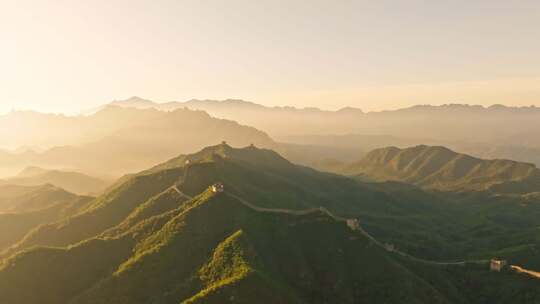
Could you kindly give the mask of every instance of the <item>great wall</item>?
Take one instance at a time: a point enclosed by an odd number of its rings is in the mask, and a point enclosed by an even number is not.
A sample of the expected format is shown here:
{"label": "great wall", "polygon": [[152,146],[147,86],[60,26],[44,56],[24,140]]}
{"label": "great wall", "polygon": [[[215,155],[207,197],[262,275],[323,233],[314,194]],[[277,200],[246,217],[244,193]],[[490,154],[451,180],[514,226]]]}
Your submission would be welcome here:
{"label": "great wall", "polygon": [[[297,210],[278,208],[269,208],[259,207],[251,203],[235,194],[225,190],[223,185],[219,183],[219,186],[213,185],[210,189],[214,192],[221,193],[229,196],[248,208],[257,212],[266,213],[275,213],[301,216],[316,213],[323,213],[338,222],[344,222],[352,231],[357,231],[370,240],[372,243],[390,253],[396,254],[400,256],[416,262],[432,265],[443,266],[453,265],[458,266],[464,266],[468,264],[488,265],[500,261],[491,259],[468,260],[456,261],[433,261],[415,257],[396,248],[390,244],[383,243],[379,241],[361,227],[358,219],[341,217],[334,214],[324,207],[312,208],[301,210]],[[534,278],[540,279],[540,273],[522,268],[523,267],[512,265],[508,268],[518,273],[526,274]],[[193,197],[183,193],[175,184],[171,188],[175,190],[178,194],[187,199],[193,199]]]}

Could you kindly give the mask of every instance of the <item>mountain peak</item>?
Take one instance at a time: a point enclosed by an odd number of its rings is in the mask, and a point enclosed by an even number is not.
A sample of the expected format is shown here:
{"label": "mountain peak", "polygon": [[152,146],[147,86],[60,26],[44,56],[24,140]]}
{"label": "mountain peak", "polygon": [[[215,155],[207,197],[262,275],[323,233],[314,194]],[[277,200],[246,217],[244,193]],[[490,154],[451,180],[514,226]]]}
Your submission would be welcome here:
{"label": "mountain peak", "polygon": [[292,164],[276,152],[272,150],[255,147],[253,144],[249,146],[241,148],[234,148],[227,144],[228,143],[224,141],[217,145],[205,148],[199,152],[191,155],[188,157],[191,158],[196,159],[202,156],[206,157],[209,155],[215,156],[216,155],[222,158],[247,163],[268,166],[289,166]]}
{"label": "mountain peak", "polygon": [[223,141],[216,145],[206,147],[199,151],[193,154],[181,155],[166,162],[152,168],[148,171],[154,172],[169,168],[184,167],[187,163],[191,164],[224,160],[228,160],[241,163],[272,168],[281,168],[293,166],[292,164],[275,151],[269,149],[259,148],[252,144],[248,146],[240,148],[236,148],[229,145],[226,141]]}
{"label": "mountain peak", "polygon": [[350,107],[345,107],[340,109],[335,113],[348,114],[364,114],[364,113],[360,108]]}
{"label": "mountain peak", "polygon": [[140,97],[136,96],[133,96],[129,98],[124,100],[115,100],[109,104],[111,105],[115,105],[125,107],[130,107],[143,108],[152,107],[158,104],[150,100],[144,99]]}
{"label": "mountain peak", "polygon": [[47,172],[47,170],[36,166],[30,166],[25,168],[18,174],[16,175],[19,177],[26,177],[38,175],[43,173]]}

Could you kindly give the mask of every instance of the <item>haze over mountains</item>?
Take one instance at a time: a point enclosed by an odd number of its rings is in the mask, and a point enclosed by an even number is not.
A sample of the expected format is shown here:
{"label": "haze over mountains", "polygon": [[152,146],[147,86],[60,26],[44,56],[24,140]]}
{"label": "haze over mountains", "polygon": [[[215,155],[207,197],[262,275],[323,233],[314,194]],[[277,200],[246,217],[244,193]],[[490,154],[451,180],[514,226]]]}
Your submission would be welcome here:
{"label": "haze over mountains", "polygon": [[365,113],[357,108],[346,108],[336,111],[326,111],[313,108],[300,109],[292,107],[269,107],[241,100],[192,100],[184,102],[158,103],[136,97],[125,100],[111,102],[116,106],[139,108],[154,108],[168,111],[179,108],[188,108],[202,110],[216,117],[234,120],[263,130],[279,141],[308,144],[317,144],[317,136],[325,136],[333,142],[339,141],[342,135],[380,137],[392,137],[396,139],[377,146],[369,141],[346,141],[341,145],[356,149],[361,144],[364,151],[405,142],[409,145],[427,144],[448,146],[455,149],[481,157],[492,158],[507,158],[540,164],[540,145],[536,139],[540,128],[540,107],[508,107],[501,105],[495,105],[488,107],[460,104],[454,104],[439,106],[422,105],[396,110]]}
{"label": "haze over mountains", "polygon": [[[19,150],[0,151],[0,173],[10,176],[0,180],[0,303],[16,304],[79,303],[351,303],[539,303],[540,281],[506,269],[501,272],[489,272],[489,259],[496,257],[534,272],[540,270],[540,170],[532,163],[539,143],[530,136],[538,133],[538,108],[475,107],[458,105],[437,107],[426,106],[376,113],[364,113],[356,108],[332,112],[315,109],[271,108],[236,100],[157,104],[137,98],[106,105],[88,115],[71,117],[30,112],[14,112],[0,117],[6,140],[2,144]],[[481,159],[440,145],[446,143],[476,149],[474,154],[510,155],[509,159]],[[5,130],[19,126],[23,130],[19,135]],[[503,131],[500,123],[503,116],[508,125]]]}
{"label": "haze over mountains", "polygon": [[83,173],[55,170],[49,170],[37,167],[27,167],[17,175],[6,179],[0,179],[0,185],[39,186],[37,185],[53,184],[71,192],[84,195],[89,194],[99,194],[112,182],[82,174]]}
{"label": "haze over mountains", "polygon": [[[273,151],[254,147],[239,149],[220,143],[190,155],[182,155],[122,180],[107,192],[87,204],[77,213],[33,230],[3,254],[7,258],[0,268],[0,300],[4,303],[204,303],[356,303],[360,301],[394,303],[509,303],[533,303],[540,299],[540,282],[519,274],[489,272],[486,265],[472,261],[489,258],[496,253],[511,261],[534,269],[540,265],[535,217],[540,216],[540,202],[532,202],[525,206],[513,198],[459,197],[438,197],[421,190],[387,184],[365,184],[346,177],[320,172],[291,163]],[[398,248],[427,259],[439,260],[466,259],[471,263],[443,266],[409,258],[377,246],[369,237],[337,220],[331,214],[360,219],[361,225],[381,241],[394,243]],[[213,192],[209,187],[217,182],[224,182],[224,192]],[[520,215],[520,224],[507,220]],[[313,210],[305,213],[294,213],[303,210]]]}
{"label": "haze over mountains", "polygon": [[[127,173],[136,172],[180,153],[199,149],[207,145],[224,140],[236,145],[247,145],[252,143],[262,146],[272,145],[272,140],[263,132],[231,121],[213,118],[204,112],[181,109],[170,112],[159,111],[154,109],[142,110],[107,106],[93,115],[87,116],[66,117],[61,115],[56,115],[33,113],[27,115],[16,112],[0,117],[0,129],[9,134],[3,144],[12,146],[33,144],[53,147],[43,152],[9,153],[0,153],[0,166],[6,175],[11,175],[27,166],[38,166],[52,168],[59,168],[83,172],[96,176],[120,176]],[[19,134],[6,131],[12,129],[13,119],[26,131]],[[54,133],[52,137],[41,136],[43,132]]]}
{"label": "haze over mountains", "polygon": [[[372,150],[391,146],[395,146],[401,148],[406,148],[419,145],[444,146],[453,150],[472,155],[479,158],[488,159],[509,159],[517,161],[533,163],[540,167],[540,148],[511,145],[501,145],[498,143],[478,143],[459,141],[449,141],[442,138],[425,138],[401,137],[386,135],[343,134],[345,135],[320,135],[290,136],[283,138],[283,142],[292,142],[301,145],[324,147],[333,147],[342,151],[342,154],[332,159],[319,159],[323,162],[350,161],[357,160],[360,155],[365,155]],[[318,163],[311,164],[323,169]]]}
{"label": "haze over mountains", "polygon": [[[534,130],[540,129],[540,107],[508,107],[496,105],[490,107],[456,104],[437,106],[422,105],[396,110],[365,113],[359,109],[349,107],[336,111],[326,111],[315,108],[269,107],[241,100],[192,100],[184,102],[175,102],[159,103],[135,97],[125,100],[112,102],[111,105],[144,109],[153,108],[168,111],[185,107],[204,111],[216,117],[229,119],[264,130],[274,137],[301,135],[326,135],[356,133],[371,135],[389,135],[422,138],[444,138],[448,140],[459,140],[477,142],[500,140],[505,144],[529,144],[539,146],[535,143],[524,142],[528,136],[534,135]],[[287,127],[283,125],[280,120],[288,121]],[[501,127],[501,121],[508,123]],[[521,124],[511,124],[519,121]],[[471,128],[476,132],[470,133]],[[503,131],[497,135],[496,131]],[[424,127],[429,124],[431,128]]]}
{"label": "haze over mountains", "polygon": [[[28,147],[16,152],[0,151],[0,176],[11,176],[30,165],[72,171],[78,171],[102,178],[117,177],[130,172],[135,172],[180,153],[192,151],[222,140],[240,146],[250,144],[275,149],[295,162],[324,169],[324,162],[350,162],[375,149],[389,146],[408,147],[421,144],[440,145],[481,158],[501,158],[540,164],[540,149],[535,135],[540,129],[540,110],[534,107],[516,108],[500,106],[484,107],[463,105],[431,106],[418,106],[402,110],[364,113],[357,109],[348,108],[338,111],[325,111],[312,108],[298,109],[291,107],[268,107],[239,100],[214,101],[210,100],[196,100],[158,104],[135,97],[122,101],[115,101],[85,116],[68,116],[27,112],[13,112],[0,117],[0,133],[5,147]],[[44,131],[51,135],[42,137]]]}
{"label": "haze over mountains", "polygon": [[211,1],[184,0],[180,1],[0,1],[0,296],[0,304],[540,304],[540,41],[540,1]]}

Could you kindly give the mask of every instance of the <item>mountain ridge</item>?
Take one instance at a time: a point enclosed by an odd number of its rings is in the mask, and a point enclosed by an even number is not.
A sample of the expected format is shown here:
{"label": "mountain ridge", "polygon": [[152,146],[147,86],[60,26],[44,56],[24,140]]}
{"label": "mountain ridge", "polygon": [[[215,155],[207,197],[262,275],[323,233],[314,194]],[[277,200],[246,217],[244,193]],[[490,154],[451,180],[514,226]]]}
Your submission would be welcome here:
{"label": "mountain ridge", "polygon": [[153,108],[163,110],[168,110],[168,111],[184,107],[191,107],[195,109],[199,107],[214,106],[224,107],[239,106],[245,108],[267,109],[279,111],[282,110],[307,111],[333,113],[346,113],[348,112],[363,113],[362,109],[347,106],[334,111],[330,110],[325,110],[315,107],[307,107],[299,108],[291,106],[267,106],[253,102],[240,99],[226,99],[222,100],[204,99],[192,99],[185,101],[172,101],[160,103],[135,96],[134,96],[124,100],[115,100],[108,104],[123,107],[133,107],[143,109]]}
{"label": "mountain ridge", "polygon": [[[534,187],[535,182],[540,181],[540,170],[533,164],[501,159],[484,160],[455,152],[445,147],[439,146],[432,146],[421,145],[402,149],[395,147],[391,147],[376,149],[370,152],[361,160],[348,166],[343,171],[351,175],[362,176],[377,180],[390,180],[406,182],[428,188],[442,190],[494,190],[498,192],[511,192],[513,188],[519,188],[519,184],[532,184],[526,190],[517,192],[537,192],[540,188],[540,182]],[[509,190],[504,190],[507,185]]]}
{"label": "mountain ridge", "polygon": [[[362,228],[382,241],[395,244],[400,251],[409,253],[441,251],[429,257],[434,260],[446,260],[443,248],[454,250],[456,255],[468,259],[486,258],[492,250],[514,250],[503,255],[516,260],[529,251],[513,248],[513,243],[494,238],[452,240],[463,231],[479,229],[472,219],[458,217],[463,207],[469,208],[468,217],[475,217],[479,210],[475,201],[446,201],[435,194],[426,193],[411,186],[390,188],[384,185],[359,183],[349,178],[292,164],[275,152],[254,147],[237,148],[221,143],[191,154],[180,156],[124,179],[70,218],[43,225],[28,234],[5,254],[0,271],[0,301],[7,303],[93,303],[217,303],[231,301],[231,296],[239,303],[261,302],[260,294],[268,295],[261,301],[295,303],[356,303],[359,299],[390,303],[469,303],[485,296],[493,303],[505,303],[510,299],[527,304],[537,296],[529,293],[529,302],[522,293],[535,288],[538,283],[512,273],[490,273],[485,265],[440,266],[418,262],[376,246],[370,238],[323,211],[328,210],[337,217],[360,218]],[[515,208],[527,215],[517,226],[503,218],[495,217],[496,226],[487,221],[491,216],[484,216],[480,233],[498,228],[503,237],[520,234],[520,244],[530,243],[530,250],[536,249],[533,238],[537,223],[534,219],[540,211],[534,199],[526,207],[500,197],[483,203],[482,210],[509,208],[510,219],[517,214]],[[534,254],[520,264],[536,270]],[[223,183],[225,192],[214,192],[210,186],[219,182]],[[476,287],[472,293],[461,292],[468,289],[463,282],[472,282]],[[445,236],[437,230],[459,226]],[[260,212],[256,210],[287,210],[287,212]],[[31,288],[34,293],[23,293],[21,288]],[[427,238],[427,231],[434,236],[434,242]],[[485,250],[477,244],[493,245]],[[512,284],[512,288],[500,288],[504,284]],[[439,244],[431,250],[424,249]]]}
{"label": "mountain ridge", "polygon": [[83,195],[91,195],[98,194],[107,188],[110,183],[108,181],[94,177],[78,172],[71,171],[46,169],[34,166],[29,166],[24,169],[15,176],[8,178],[0,179],[0,185],[4,185],[8,184],[26,186],[35,186],[45,184],[51,184],[59,187],[71,192]]}
{"label": "mountain ridge", "polygon": [[[91,116],[74,118],[69,118],[67,123],[59,122],[49,129],[57,135],[49,144],[57,143],[56,137],[63,137],[62,144],[41,152],[20,154],[0,153],[0,164],[17,168],[19,172],[23,167],[34,166],[53,168],[74,168],[69,169],[97,176],[119,176],[132,172],[136,172],[175,156],[180,152],[187,152],[199,149],[224,139],[236,145],[247,145],[251,143],[269,147],[275,143],[265,132],[229,120],[214,118],[202,111],[179,109],[169,112],[152,109],[143,110],[113,106],[108,106]],[[29,121],[20,124],[36,125],[33,131],[18,135],[13,142],[29,141],[38,143],[46,140],[42,136],[36,137],[44,127]],[[0,129],[9,130],[8,123],[0,118]],[[73,139],[74,134],[85,134],[84,138]],[[8,142],[13,133],[5,137]],[[4,123],[6,128],[2,129]]]}
{"label": "mountain ridge", "polygon": [[[489,147],[513,146],[519,148],[514,154],[527,153],[526,149],[538,149],[535,132],[540,130],[540,108],[535,106],[527,107],[512,107],[500,105],[484,106],[462,104],[428,105],[418,105],[400,109],[375,112],[364,112],[357,109],[344,109],[333,111],[318,110],[310,108],[305,109],[290,107],[269,107],[254,103],[235,100],[217,101],[207,100],[203,102],[194,100],[182,102],[170,102],[162,104],[150,101],[144,106],[166,110],[182,107],[203,110],[215,117],[230,119],[261,129],[277,140],[298,136],[351,134],[374,135],[386,135],[403,138],[415,138],[417,143],[422,143],[420,139],[434,139],[446,146],[452,143],[461,142],[484,146],[480,152],[492,152]],[[128,101],[115,101],[115,105],[121,105],[125,107],[136,106]],[[510,151],[502,151],[494,155],[506,156]],[[538,160],[533,155],[530,159]],[[281,122],[288,121],[287,125]]]}
{"label": "mountain ridge", "polygon": [[123,100],[115,100],[109,103],[111,105],[125,107],[165,109],[169,110],[178,108],[204,104],[209,105],[213,104],[225,107],[228,106],[240,105],[246,107],[262,108],[269,109],[282,110],[286,109],[293,110],[309,110],[325,112],[346,112],[351,111],[360,114],[380,113],[389,112],[409,111],[420,110],[435,110],[439,109],[462,110],[493,111],[504,111],[508,110],[515,111],[540,111],[540,107],[534,105],[528,106],[509,106],[501,104],[493,104],[488,106],[471,104],[450,103],[437,105],[424,104],[414,105],[406,107],[387,110],[365,112],[358,108],[349,106],[345,106],[334,111],[330,110],[325,110],[315,107],[304,107],[302,108],[290,106],[268,106],[250,101],[239,99],[225,99],[221,100],[211,99],[192,99],[184,101],[177,101],[157,102],[136,96]]}
{"label": "mountain ridge", "polygon": [[[360,298],[399,304],[406,299],[408,303],[466,303],[469,296],[462,295],[446,290],[445,284],[459,285],[458,281],[442,280],[436,277],[449,274],[470,276],[483,289],[487,288],[476,276],[483,274],[491,275],[493,285],[500,286],[502,277],[496,277],[485,270],[481,271],[466,267],[469,274],[457,268],[446,270],[427,267],[420,271],[419,266],[405,263],[386,254],[361,236],[357,236],[343,224],[339,224],[323,213],[298,216],[256,213],[230,197],[207,189],[195,200],[187,202],[160,227],[153,227],[154,232],[141,238],[135,225],[130,234],[100,239],[90,239],[65,249],[45,248],[25,252],[7,260],[0,270],[0,299],[12,299],[17,292],[15,287],[6,288],[6,280],[34,264],[37,259],[46,257],[55,264],[69,258],[72,262],[60,276],[54,276],[55,280],[67,283],[61,288],[32,289],[39,295],[40,303],[55,303],[68,299],[68,303],[108,303],[112,301],[145,302],[151,299],[160,303],[222,303],[234,297],[236,303],[249,303],[256,299],[265,303],[280,301],[288,303],[351,303]],[[108,258],[96,265],[96,259],[90,259],[89,265],[94,265],[95,271],[74,272],[74,266],[86,259],[84,251],[100,256],[108,252]],[[525,282],[518,276],[504,276],[504,282],[515,282],[519,289],[533,287],[535,282]],[[40,283],[51,271],[38,265],[39,275],[30,281],[30,287]],[[332,286],[327,277],[348,279],[338,286]],[[511,297],[518,298],[513,295],[502,295],[502,301]],[[270,234],[275,242],[269,243],[266,239]],[[329,250],[319,250],[324,243]],[[108,270],[102,265],[111,265],[113,270]],[[27,298],[26,303],[33,303],[31,298]],[[12,286],[18,286],[16,278]],[[261,294],[269,294],[263,300]],[[205,224],[210,219],[213,225]],[[496,292],[491,298],[499,297]]]}

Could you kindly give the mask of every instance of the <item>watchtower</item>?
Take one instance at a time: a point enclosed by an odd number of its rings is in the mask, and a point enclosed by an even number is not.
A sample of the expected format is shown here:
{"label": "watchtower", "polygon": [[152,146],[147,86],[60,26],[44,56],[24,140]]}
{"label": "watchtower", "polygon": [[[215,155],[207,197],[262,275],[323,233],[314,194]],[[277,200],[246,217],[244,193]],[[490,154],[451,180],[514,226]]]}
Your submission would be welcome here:
{"label": "watchtower", "polygon": [[216,193],[220,193],[224,191],[224,185],[221,183],[216,183],[211,186],[211,188],[212,192]]}
{"label": "watchtower", "polygon": [[389,252],[393,252],[395,248],[395,246],[394,245],[389,243],[385,243],[384,246],[385,249]]}
{"label": "watchtower", "polygon": [[490,270],[493,271],[499,272],[507,265],[507,261],[494,258],[490,260]]}
{"label": "watchtower", "polygon": [[359,224],[359,220],[357,219],[347,219],[346,222],[347,225],[351,230],[356,231],[354,230],[359,230],[360,225]]}

